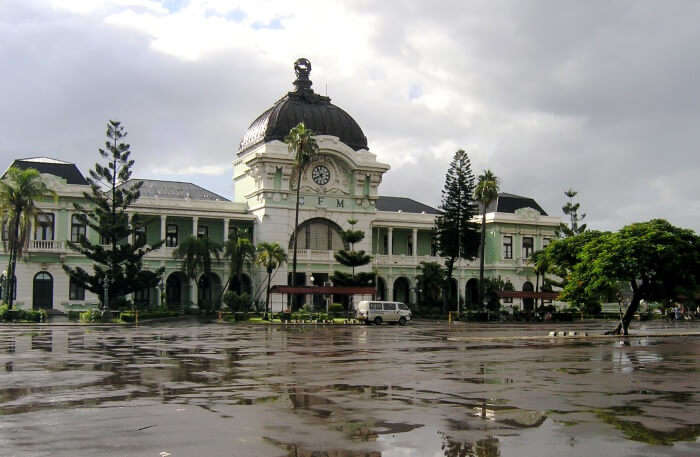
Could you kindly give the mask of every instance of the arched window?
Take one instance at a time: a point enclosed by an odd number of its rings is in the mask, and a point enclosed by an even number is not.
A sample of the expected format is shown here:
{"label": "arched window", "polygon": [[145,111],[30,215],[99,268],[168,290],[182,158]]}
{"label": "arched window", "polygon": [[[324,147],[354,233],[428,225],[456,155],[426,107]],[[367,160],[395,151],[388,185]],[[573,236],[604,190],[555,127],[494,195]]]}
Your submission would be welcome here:
{"label": "arched window", "polygon": [[[299,226],[297,233],[298,238],[297,245],[298,249],[327,250],[340,250],[346,247],[341,236],[342,230],[336,223],[327,219],[319,218],[315,218],[306,221]],[[289,249],[293,249],[294,238],[290,237]]]}
{"label": "arched window", "polygon": [[81,215],[73,215],[71,218],[71,241],[75,242],[79,242],[81,238],[86,236],[86,225],[84,220]]}

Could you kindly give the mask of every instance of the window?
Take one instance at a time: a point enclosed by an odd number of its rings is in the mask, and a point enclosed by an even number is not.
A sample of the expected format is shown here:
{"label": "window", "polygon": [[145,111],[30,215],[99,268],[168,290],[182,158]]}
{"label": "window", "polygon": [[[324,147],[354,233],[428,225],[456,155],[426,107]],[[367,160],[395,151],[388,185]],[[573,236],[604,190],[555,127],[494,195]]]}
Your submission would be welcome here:
{"label": "window", "polygon": [[[322,218],[317,218],[307,221],[301,225],[296,233],[298,237],[297,243],[298,249],[323,250],[321,251],[345,249],[345,246],[341,234],[341,230],[339,226],[333,222]],[[290,236],[290,241],[289,248],[292,249],[294,238]]]}
{"label": "window", "polygon": [[384,303],[384,310],[387,311],[395,311],[396,309],[396,303]]}
{"label": "window", "polygon": [[178,226],[175,224],[168,224],[166,232],[166,247],[177,247],[178,243]]}
{"label": "window", "polygon": [[150,290],[151,289],[146,288],[144,289],[138,290],[134,292],[134,303],[138,305],[145,305],[149,304]]}
{"label": "window", "polygon": [[204,225],[198,225],[197,232],[197,238],[201,239],[204,238],[208,238],[208,226]]}
{"label": "window", "polygon": [[511,259],[513,258],[512,245],[512,236],[504,236],[503,239],[503,258],[506,259]]}
{"label": "window", "polygon": [[543,249],[547,247],[551,242],[551,238],[546,237],[544,238],[542,243]]}
{"label": "window", "polygon": [[409,310],[409,308],[406,304],[402,303],[399,303],[398,305],[400,310]]}
{"label": "window", "polygon": [[85,289],[78,284],[71,278],[69,281],[69,300],[85,300]]}
{"label": "window", "polygon": [[534,246],[533,237],[523,237],[522,245],[523,249],[523,253],[522,257],[524,258],[528,258],[532,255],[534,250],[533,248]]}
{"label": "window", "polygon": [[35,240],[50,241],[54,241],[54,215],[51,213],[42,213],[36,216]]}
{"label": "window", "polygon": [[382,304],[380,303],[370,303],[370,307],[369,305],[370,310],[377,311],[381,311],[382,309]]}
{"label": "window", "polygon": [[146,230],[145,226],[141,225],[139,225],[135,227],[134,234],[134,242],[136,246],[146,245]]}
{"label": "window", "polygon": [[84,221],[80,215],[73,215],[71,219],[71,241],[75,242],[79,242],[81,238],[86,237],[86,225]]}

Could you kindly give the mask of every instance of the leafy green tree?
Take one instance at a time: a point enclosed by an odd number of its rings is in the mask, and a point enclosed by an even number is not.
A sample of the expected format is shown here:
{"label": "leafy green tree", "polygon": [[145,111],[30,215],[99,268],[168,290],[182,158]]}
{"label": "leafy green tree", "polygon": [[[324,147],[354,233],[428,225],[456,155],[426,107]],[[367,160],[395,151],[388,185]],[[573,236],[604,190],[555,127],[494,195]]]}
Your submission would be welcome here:
{"label": "leafy green tree", "polygon": [[[563,299],[581,301],[581,297],[599,297],[618,287],[618,281],[628,282],[632,292],[631,300],[618,326],[610,333],[627,335],[630,322],[637,311],[641,300],[653,301],[676,300],[690,291],[696,291],[700,280],[700,238],[691,230],[676,227],[664,220],[656,219],[646,222],[631,224],[614,233],[604,233],[589,239],[578,253],[568,281],[562,293]],[[586,232],[571,239],[587,236]]]}
{"label": "leafy green tree", "polygon": [[486,217],[486,212],[488,205],[498,197],[499,187],[499,180],[491,170],[487,169],[478,177],[478,182],[475,191],[475,199],[480,202],[482,213],[480,247],[480,265],[479,288],[479,305],[483,304],[484,296],[484,267],[485,245]]}
{"label": "leafy green tree", "polygon": [[417,277],[417,285],[421,293],[421,300],[422,304],[429,307],[434,307],[440,298],[440,294],[444,286],[446,273],[445,268],[436,262],[421,262],[419,267],[421,271]]}
{"label": "leafy green tree", "polygon": [[31,168],[23,170],[16,167],[10,167],[0,181],[0,227],[7,228],[7,239],[5,239],[5,248],[9,255],[7,273],[2,289],[4,294],[4,301],[8,304],[8,308],[12,310],[15,272],[17,258],[22,255],[23,250],[28,241],[32,222],[41,211],[36,205],[36,201],[50,197],[56,198],[56,194],[41,181],[40,174],[37,170]]}
{"label": "leafy green tree", "polygon": [[300,196],[301,178],[305,169],[311,162],[319,152],[319,147],[313,135],[313,131],[306,128],[302,121],[297,126],[291,129],[288,135],[284,138],[284,142],[287,143],[289,152],[294,153],[294,160],[297,177],[296,191],[295,222],[293,235],[293,253],[292,274],[291,278],[292,286],[296,286],[297,256],[297,233],[299,225],[299,216]]}
{"label": "leafy green tree", "polygon": [[279,268],[283,264],[287,261],[287,255],[281,246],[277,243],[260,242],[257,247],[256,263],[264,268],[267,274],[266,303],[265,312],[266,316],[269,311],[271,311],[270,304],[270,296],[271,280],[273,275]]}
{"label": "leafy green tree", "polygon": [[455,261],[459,258],[474,259],[478,253],[479,238],[477,226],[472,220],[477,213],[477,203],[474,199],[475,181],[467,153],[463,150],[458,150],[453,157],[446,175],[444,187],[442,193],[442,200],[439,208],[442,212],[435,220],[435,239],[439,255],[446,258],[446,269],[443,298],[443,313],[446,310]]}
{"label": "leafy green tree", "polygon": [[496,313],[500,311],[501,303],[498,294],[500,292],[513,290],[513,285],[508,281],[502,279],[499,275],[497,278],[486,278],[484,287],[485,293],[486,306],[489,311]]}
{"label": "leafy green tree", "polygon": [[564,192],[565,196],[570,200],[561,208],[565,215],[569,216],[570,220],[570,225],[563,224],[562,222],[556,232],[557,237],[571,237],[585,232],[587,228],[587,224],[581,224],[581,222],[586,216],[586,214],[579,214],[578,212],[580,208],[580,203],[574,202],[573,199],[579,193],[571,189]]}
{"label": "leafy green tree", "polygon": [[[130,159],[130,145],[121,141],[128,135],[118,121],[109,121],[107,125],[105,148],[99,149],[99,153],[105,164],[96,163],[94,169],[90,170],[87,180],[90,186],[90,192],[84,192],[83,196],[89,204],[73,203],[79,218],[97,233],[101,239],[96,243],[92,243],[87,237],[83,236],[76,242],[68,242],[69,247],[85,256],[93,262],[93,272],[89,273],[79,266],[71,267],[63,264],[63,269],[79,285],[95,293],[101,299],[104,312],[108,310],[109,304],[135,291],[153,288],[158,284],[165,268],[149,271],[142,268],[143,257],[154,249],[158,249],[163,241],[147,247],[145,237],[135,236],[138,229],[137,225],[129,226],[127,211],[140,197],[141,181],[129,182],[134,161]],[[105,282],[108,287],[108,301],[104,302],[104,292]],[[129,234],[134,239],[134,243],[128,242]]]}

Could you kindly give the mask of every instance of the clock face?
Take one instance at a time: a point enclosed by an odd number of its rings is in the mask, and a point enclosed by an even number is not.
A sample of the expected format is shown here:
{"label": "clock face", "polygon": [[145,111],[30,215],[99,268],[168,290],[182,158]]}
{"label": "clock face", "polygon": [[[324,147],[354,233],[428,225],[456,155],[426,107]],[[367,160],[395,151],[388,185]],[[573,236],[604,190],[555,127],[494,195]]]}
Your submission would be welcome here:
{"label": "clock face", "polygon": [[315,183],[319,185],[324,185],[328,183],[330,178],[330,172],[326,166],[320,165],[314,168],[312,172],[312,178]]}

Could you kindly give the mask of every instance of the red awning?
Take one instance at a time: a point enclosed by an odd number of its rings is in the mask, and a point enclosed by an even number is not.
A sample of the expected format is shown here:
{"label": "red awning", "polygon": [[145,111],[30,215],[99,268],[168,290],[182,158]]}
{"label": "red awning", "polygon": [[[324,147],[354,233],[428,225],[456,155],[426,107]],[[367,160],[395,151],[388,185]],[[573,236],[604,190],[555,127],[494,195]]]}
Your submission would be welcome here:
{"label": "red awning", "polygon": [[331,287],[323,286],[296,286],[296,287],[281,285],[274,285],[269,292],[279,294],[289,294],[296,295],[300,294],[323,295],[370,295],[374,296],[377,293],[375,287],[347,287],[335,286]]}
{"label": "red awning", "polygon": [[545,292],[523,291],[504,291],[502,292],[497,292],[497,296],[500,298],[527,298],[551,300],[556,300],[559,296],[559,292]]}

